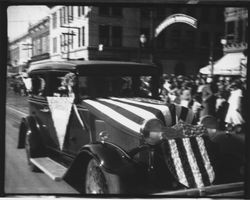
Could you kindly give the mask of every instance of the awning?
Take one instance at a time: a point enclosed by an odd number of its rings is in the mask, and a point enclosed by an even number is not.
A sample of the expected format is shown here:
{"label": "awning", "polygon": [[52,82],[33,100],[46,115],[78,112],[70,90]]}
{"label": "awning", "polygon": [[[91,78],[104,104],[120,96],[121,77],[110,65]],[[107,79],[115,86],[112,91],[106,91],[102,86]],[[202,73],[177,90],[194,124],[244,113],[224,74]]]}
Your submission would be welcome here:
{"label": "awning", "polygon": [[[229,53],[225,55],[220,59],[216,62],[214,63],[213,70],[213,74],[216,75],[237,75],[246,76],[246,72],[247,58],[243,53]],[[208,65],[200,69],[200,73],[205,74],[211,74],[212,69],[211,65]]]}

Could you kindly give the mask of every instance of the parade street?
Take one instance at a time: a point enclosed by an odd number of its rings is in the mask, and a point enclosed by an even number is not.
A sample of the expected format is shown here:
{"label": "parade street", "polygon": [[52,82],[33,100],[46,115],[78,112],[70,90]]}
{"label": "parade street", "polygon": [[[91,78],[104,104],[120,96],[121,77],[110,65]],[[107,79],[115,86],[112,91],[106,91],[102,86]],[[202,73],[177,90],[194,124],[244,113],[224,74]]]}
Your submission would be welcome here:
{"label": "parade street", "polygon": [[36,194],[66,194],[77,194],[77,191],[76,191],[63,181],[57,182],[56,183],[45,174],[42,172],[31,172],[29,168],[27,163],[27,159],[25,149],[17,149],[18,134],[18,130],[21,118],[27,114],[27,104],[26,97],[19,96],[14,94],[10,92],[7,98],[6,109],[6,144],[5,167],[5,193],[8,195]]}

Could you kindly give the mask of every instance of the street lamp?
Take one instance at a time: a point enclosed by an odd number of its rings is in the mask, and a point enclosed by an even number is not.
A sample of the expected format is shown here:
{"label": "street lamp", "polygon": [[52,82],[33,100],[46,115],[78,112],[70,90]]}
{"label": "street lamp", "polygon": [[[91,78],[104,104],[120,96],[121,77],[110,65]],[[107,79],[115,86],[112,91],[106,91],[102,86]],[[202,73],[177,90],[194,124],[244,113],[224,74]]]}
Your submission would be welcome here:
{"label": "street lamp", "polygon": [[220,41],[223,46],[227,44],[227,40],[224,38],[223,37]]}
{"label": "street lamp", "polygon": [[146,42],[147,42],[147,39],[145,34],[141,34],[140,37],[140,41],[141,47],[144,47]]}
{"label": "street lamp", "polygon": [[139,47],[138,51],[139,50],[138,60],[140,63],[141,59],[141,48],[144,48],[145,46],[146,41],[147,43],[147,38],[145,34],[141,34],[139,40],[140,42]]}

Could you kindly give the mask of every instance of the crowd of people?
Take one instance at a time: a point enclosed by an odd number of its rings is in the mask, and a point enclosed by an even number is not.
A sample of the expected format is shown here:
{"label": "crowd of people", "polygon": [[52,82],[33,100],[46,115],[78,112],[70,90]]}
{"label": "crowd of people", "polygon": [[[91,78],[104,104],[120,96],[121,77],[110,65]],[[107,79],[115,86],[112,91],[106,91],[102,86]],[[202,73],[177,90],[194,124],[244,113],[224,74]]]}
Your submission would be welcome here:
{"label": "crowd of people", "polygon": [[[194,112],[197,122],[201,122],[206,116],[212,116],[216,121],[216,127],[224,131],[228,124],[235,127],[239,126],[244,127],[245,123],[246,111],[246,78],[234,76],[209,76],[200,74],[187,76],[170,74],[163,74],[162,78],[161,99],[167,103],[173,103],[181,105],[190,109]],[[18,77],[13,77],[10,81],[10,87],[13,89],[14,93],[24,96],[29,95],[22,78]]]}
{"label": "crowd of people", "polygon": [[198,123],[207,116],[212,116],[216,121],[216,125],[218,129],[224,130],[229,125],[235,127],[244,127],[245,121],[246,99],[245,101],[246,85],[246,78],[239,77],[233,76],[209,76],[200,74],[196,75],[185,76],[181,75],[177,76],[173,74],[169,75],[164,73],[162,81],[162,89],[161,98],[165,101],[169,103],[174,103],[179,104],[185,107],[192,109],[196,117]]}

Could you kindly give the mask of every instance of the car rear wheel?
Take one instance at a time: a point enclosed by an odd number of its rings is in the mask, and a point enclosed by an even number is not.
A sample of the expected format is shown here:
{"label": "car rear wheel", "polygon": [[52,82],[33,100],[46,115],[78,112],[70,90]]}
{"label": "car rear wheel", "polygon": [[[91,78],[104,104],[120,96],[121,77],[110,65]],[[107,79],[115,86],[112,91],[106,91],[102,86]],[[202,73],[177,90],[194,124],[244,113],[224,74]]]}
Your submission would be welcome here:
{"label": "car rear wheel", "polygon": [[38,167],[33,164],[30,160],[31,156],[31,151],[30,136],[30,131],[28,130],[26,130],[25,144],[25,148],[27,157],[27,160],[30,170],[34,172],[38,172],[40,171]]}
{"label": "car rear wheel", "polygon": [[95,159],[91,159],[88,164],[86,172],[85,181],[85,193],[90,194],[118,194],[122,192],[121,190],[121,186],[119,177],[116,175],[105,172],[102,170]]}

